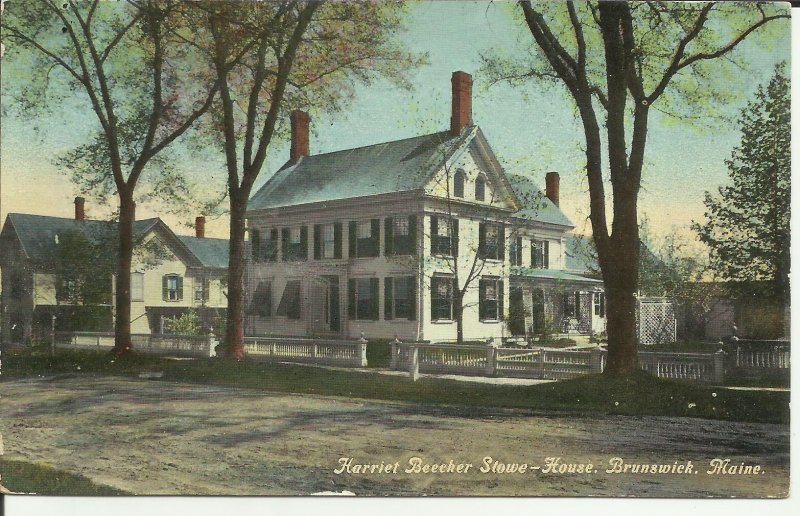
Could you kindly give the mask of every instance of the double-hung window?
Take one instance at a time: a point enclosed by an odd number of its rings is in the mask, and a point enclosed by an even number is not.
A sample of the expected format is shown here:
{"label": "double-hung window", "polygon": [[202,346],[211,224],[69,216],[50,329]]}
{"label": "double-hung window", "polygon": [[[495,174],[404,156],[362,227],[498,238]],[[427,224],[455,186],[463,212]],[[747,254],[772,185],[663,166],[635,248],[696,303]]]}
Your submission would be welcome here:
{"label": "double-hung window", "polygon": [[139,302],[144,301],[144,273],[138,272],[132,272],[131,275],[131,301],[135,302]]}
{"label": "double-hung window", "polygon": [[286,282],[285,286],[276,314],[281,316],[285,316],[289,319],[301,319],[301,280],[291,280]]}
{"label": "double-hung window", "polygon": [[415,253],[416,249],[416,232],[417,220],[415,215],[406,216],[390,217],[385,219],[384,231],[385,237],[385,255],[389,256],[394,255],[411,255]]}
{"label": "double-hung window", "polygon": [[503,316],[503,283],[499,278],[493,277],[488,278],[482,278],[479,283],[479,316],[481,320],[500,320]]}
{"label": "double-hung window", "polygon": [[415,320],[416,285],[414,276],[408,276],[404,277],[388,277],[384,279],[384,319],[402,319]]}
{"label": "double-hung window", "polygon": [[269,317],[272,313],[272,297],[271,282],[267,281],[260,281],[255,290],[249,307],[247,311],[249,315],[257,315],[263,317]]}
{"label": "double-hung window", "polygon": [[484,259],[499,260],[503,260],[505,255],[504,236],[504,228],[502,224],[494,223],[481,223],[479,227],[479,257]]}
{"label": "double-hung window", "polygon": [[456,256],[458,253],[458,243],[459,223],[458,219],[445,217],[431,216],[431,226],[430,230],[431,236],[431,252],[433,255],[446,256]]}
{"label": "double-hung window", "polygon": [[510,265],[515,266],[522,266],[522,260],[523,250],[522,237],[516,237],[510,240],[509,248],[510,260]]}
{"label": "double-hung window", "polygon": [[532,268],[543,269],[549,269],[549,241],[543,240],[533,240],[531,246],[531,264]]}
{"label": "double-hung window", "polygon": [[442,275],[433,275],[431,282],[431,320],[453,320],[454,279],[452,276]]}
{"label": "double-hung window", "polygon": [[300,227],[283,228],[282,233],[283,255],[284,261],[302,261],[307,259],[307,226],[298,226]]}
{"label": "double-hung window", "polygon": [[183,298],[183,279],[180,275],[174,274],[170,274],[162,277],[162,297],[164,301],[181,301]]}
{"label": "double-hung window", "polygon": [[379,278],[350,278],[348,284],[348,308],[349,318],[353,320],[378,320],[379,308],[379,292],[378,288]]}
{"label": "double-hung window", "polygon": [[380,219],[373,219],[361,221],[351,221],[349,225],[349,257],[377,257],[379,253],[379,247]]}
{"label": "double-hung window", "polygon": [[594,315],[601,317],[605,317],[605,296],[603,292],[595,292],[593,297],[594,297],[593,303],[594,307]]}

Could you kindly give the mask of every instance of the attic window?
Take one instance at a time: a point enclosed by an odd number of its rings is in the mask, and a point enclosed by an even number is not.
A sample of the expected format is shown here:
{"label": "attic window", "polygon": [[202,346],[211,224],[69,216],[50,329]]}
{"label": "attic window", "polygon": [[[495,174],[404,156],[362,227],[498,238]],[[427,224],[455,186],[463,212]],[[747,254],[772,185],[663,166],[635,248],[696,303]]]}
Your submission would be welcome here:
{"label": "attic window", "polygon": [[456,171],[454,178],[454,185],[453,189],[455,197],[464,198],[464,190],[465,186],[466,176],[465,172],[461,169]]}
{"label": "attic window", "polygon": [[476,180],[475,185],[475,199],[479,201],[485,201],[485,187],[486,181],[484,175],[479,175]]}

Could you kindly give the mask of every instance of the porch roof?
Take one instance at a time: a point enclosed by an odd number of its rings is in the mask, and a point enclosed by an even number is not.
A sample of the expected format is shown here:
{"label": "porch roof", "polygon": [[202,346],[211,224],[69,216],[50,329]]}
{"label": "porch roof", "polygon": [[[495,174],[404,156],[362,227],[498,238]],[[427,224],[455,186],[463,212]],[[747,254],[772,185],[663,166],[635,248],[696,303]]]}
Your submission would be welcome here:
{"label": "porch roof", "polygon": [[511,268],[511,277],[533,278],[574,282],[596,284],[600,285],[604,282],[602,280],[588,277],[558,269],[535,269],[531,268],[515,266]]}

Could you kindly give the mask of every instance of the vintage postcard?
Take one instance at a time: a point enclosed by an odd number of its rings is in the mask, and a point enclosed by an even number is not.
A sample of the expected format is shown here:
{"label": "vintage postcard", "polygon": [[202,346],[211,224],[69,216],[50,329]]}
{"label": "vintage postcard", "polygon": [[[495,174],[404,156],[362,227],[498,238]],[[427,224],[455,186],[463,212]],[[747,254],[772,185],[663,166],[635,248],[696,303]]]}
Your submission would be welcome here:
{"label": "vintage postcard", "polygon": [[308,2],[36,0],[4,3],[2,15],[2,124],[0,212],[0,489],[4,494],[79,496],[169,495],[467,497],[787,498],[790,490],[790,5],[770,2]]}

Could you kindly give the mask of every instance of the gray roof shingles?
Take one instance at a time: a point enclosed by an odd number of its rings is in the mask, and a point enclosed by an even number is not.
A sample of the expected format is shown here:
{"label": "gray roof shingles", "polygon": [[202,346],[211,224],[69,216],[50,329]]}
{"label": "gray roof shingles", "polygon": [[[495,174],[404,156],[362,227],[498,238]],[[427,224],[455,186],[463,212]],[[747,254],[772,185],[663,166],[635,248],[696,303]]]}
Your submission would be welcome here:
{"label": "gray roof shingles", "polygon": [[203,267],[214,268],[227,268],[229,260],[229,241],[224,239],[206,238],[207,237],[199,238],[190,236],[176,235],[177,237],[201,263]]}
{"label": "gray roof shingles", "polygon": [[531,178],[517,174],[505,174],[513,190],[524,207],[515,213],[515,216],[528,220],[542,222],[564,226],[575,227],[572,222],[548,197],[544,196]]}
{"label": "gray roof shingles", "polygon": [[431,134],[363,147],[303,157],[297,164],[287,163],[268,180],[251,198],[248,206],[249,210],[265,209],[400,192],[421,189],[436,166],[440,164],[443,157],[461,141],[463,137],[453,138],[445,131]]}

